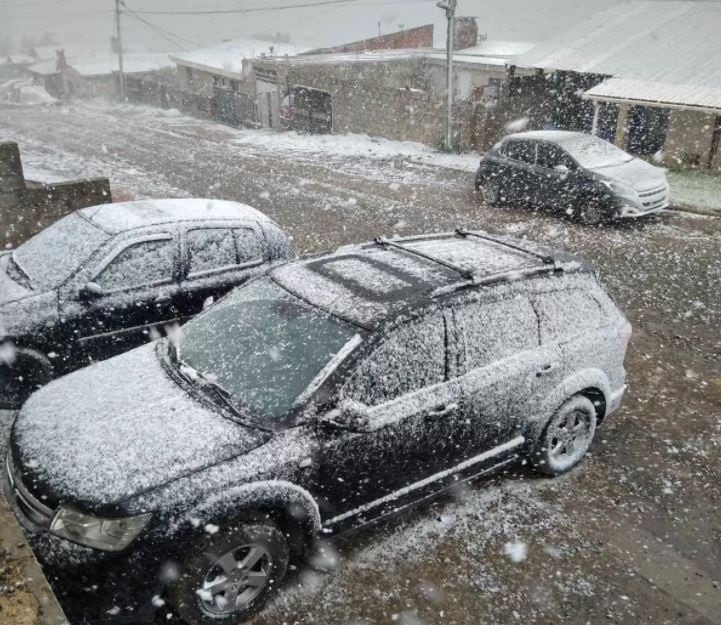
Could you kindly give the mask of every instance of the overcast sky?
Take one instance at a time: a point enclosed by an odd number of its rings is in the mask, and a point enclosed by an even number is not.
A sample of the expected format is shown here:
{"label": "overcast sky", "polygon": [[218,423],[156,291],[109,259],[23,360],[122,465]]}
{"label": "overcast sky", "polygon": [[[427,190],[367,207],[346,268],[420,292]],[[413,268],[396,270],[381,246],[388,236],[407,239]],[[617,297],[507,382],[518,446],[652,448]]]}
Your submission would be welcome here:
{"label": "overcast sky", "polygon": [[[289,32],[294,42],[301,44],[326,45],[370,37],[378,34],[378,21],[383,33],[397,30],[401,24],[407,28],[431,22],[436,23],[437,45],[444,45],[444,16],[433,0],[353,0],[340,4],[335,4],[306,8],[219,15],[141,15],[155,30],[127,14],[122,21],[129,47],[141,47],[157,51],[172,51],[191,48],[258,33]],[[103,48],[108,46],[113,27],[114,0],[0,0],[0,38],[10,36],[18,45],[23,34],[35,37],[51,31],[60,43],[79,43]],[[592,13],[622,0],[458,0],[459,15],[477,16],[482,34],[487,32],[490,38],[538,41],[558,33]],[[259,8],[316,3],[330,0],[124,0],[129,9],[166,11]]]}

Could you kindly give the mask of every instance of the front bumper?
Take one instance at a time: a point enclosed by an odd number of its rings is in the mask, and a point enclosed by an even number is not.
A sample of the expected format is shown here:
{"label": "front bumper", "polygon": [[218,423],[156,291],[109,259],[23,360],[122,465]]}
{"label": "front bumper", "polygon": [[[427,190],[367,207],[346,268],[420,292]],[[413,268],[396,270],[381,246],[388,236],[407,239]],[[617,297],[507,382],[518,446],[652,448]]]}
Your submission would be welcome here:
{"label": "front bumper", "polygon": [[163,567],[163,561],[140,544],[118,553],[105,552],[78,545],[52,534],[48,530],[53,511],[46,507],[47,512],[38,508],[38,500],[27,491],[19,480],[12,481],[12,469],[3,471],[1,480],[3,494],[9,503],[19,524],[23,527],[30,545],[65,613],[73,625],[135,625],[153,620],[156,609],[152,604],[153,596],[160,593],[162,585],[160,573]]}
{"label": "front bumper", "polygon": [[618,216],[621,218],[640,218],[657,213],[669,207],[670,203],[670,188],[667,182],[666,184],[649,190],[639,191],[638,196],[633,198],[621,197],[621,204]]}
{"label": "front bumper", "polygon": [[606,417],[618,410],[628,387],[629,386],[625,384],[609,396],[606,412]]}

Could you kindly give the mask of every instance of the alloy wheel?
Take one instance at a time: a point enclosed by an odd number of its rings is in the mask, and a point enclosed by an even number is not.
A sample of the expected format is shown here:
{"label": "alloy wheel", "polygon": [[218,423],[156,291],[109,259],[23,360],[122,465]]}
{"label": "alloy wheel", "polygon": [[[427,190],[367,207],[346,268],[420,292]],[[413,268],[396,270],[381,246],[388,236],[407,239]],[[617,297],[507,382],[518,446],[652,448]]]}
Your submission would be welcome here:
{"label": "alloy wheel", "polygon": [[561,470],[578,463],[588,450],[591,444],[595,429],[593,420],[587,412],[582,410],[574,410],[567,413],[559,414],[555,421],[551,424],[548,433],[549,456],[556,469]]}
{"label": "alloy wheel", "polygon": [[270,554],[264,546],[257,544],[247,544],[236,548],[215,559],[197,592],[202,610],[211,616],[224,616],[246,608],[254,599],[258,597],[270,581],[273,561]]}

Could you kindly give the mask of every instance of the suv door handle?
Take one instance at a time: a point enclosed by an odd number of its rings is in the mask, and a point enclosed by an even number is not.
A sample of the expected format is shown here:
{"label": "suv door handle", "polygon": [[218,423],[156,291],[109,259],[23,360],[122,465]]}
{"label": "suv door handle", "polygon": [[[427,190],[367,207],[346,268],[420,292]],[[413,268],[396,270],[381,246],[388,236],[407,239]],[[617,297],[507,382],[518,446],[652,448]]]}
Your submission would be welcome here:
{"label": "suv door handle", "polygon": [[557,363],[547,363],[542,366],[536,373],[536,377],[542,377],[551,373],[552,373],[558,369],[560,365]]}

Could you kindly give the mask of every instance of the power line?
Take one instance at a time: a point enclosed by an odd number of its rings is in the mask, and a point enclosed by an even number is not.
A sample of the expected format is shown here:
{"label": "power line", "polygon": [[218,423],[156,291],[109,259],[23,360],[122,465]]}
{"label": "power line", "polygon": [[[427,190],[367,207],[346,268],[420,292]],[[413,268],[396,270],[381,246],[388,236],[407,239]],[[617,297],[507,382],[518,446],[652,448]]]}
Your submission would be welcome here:
{"label": "power line", "polygon": [[196,44],[178,35],[173,34],[166,30],[153,24],[141,17],[137,15],[126,7],[126,13],[131,17],[137,20],[145,25],[165,40],[184,51],[189,51],[189,49],[178,42],[178,40],[183,40],[189,43],[195,47],[201,47]]}
{"label": "power line", "polygon": [[293,5],[281,5],[235,9],[203,10],[175,11],[151,10],[141,10],[135,11],[136,14],[151,15],[208,15],[231,14],[261,12],[265,12],[332,5],[335,4],[348,4],[356,0],[317,0],[319,1]]}

